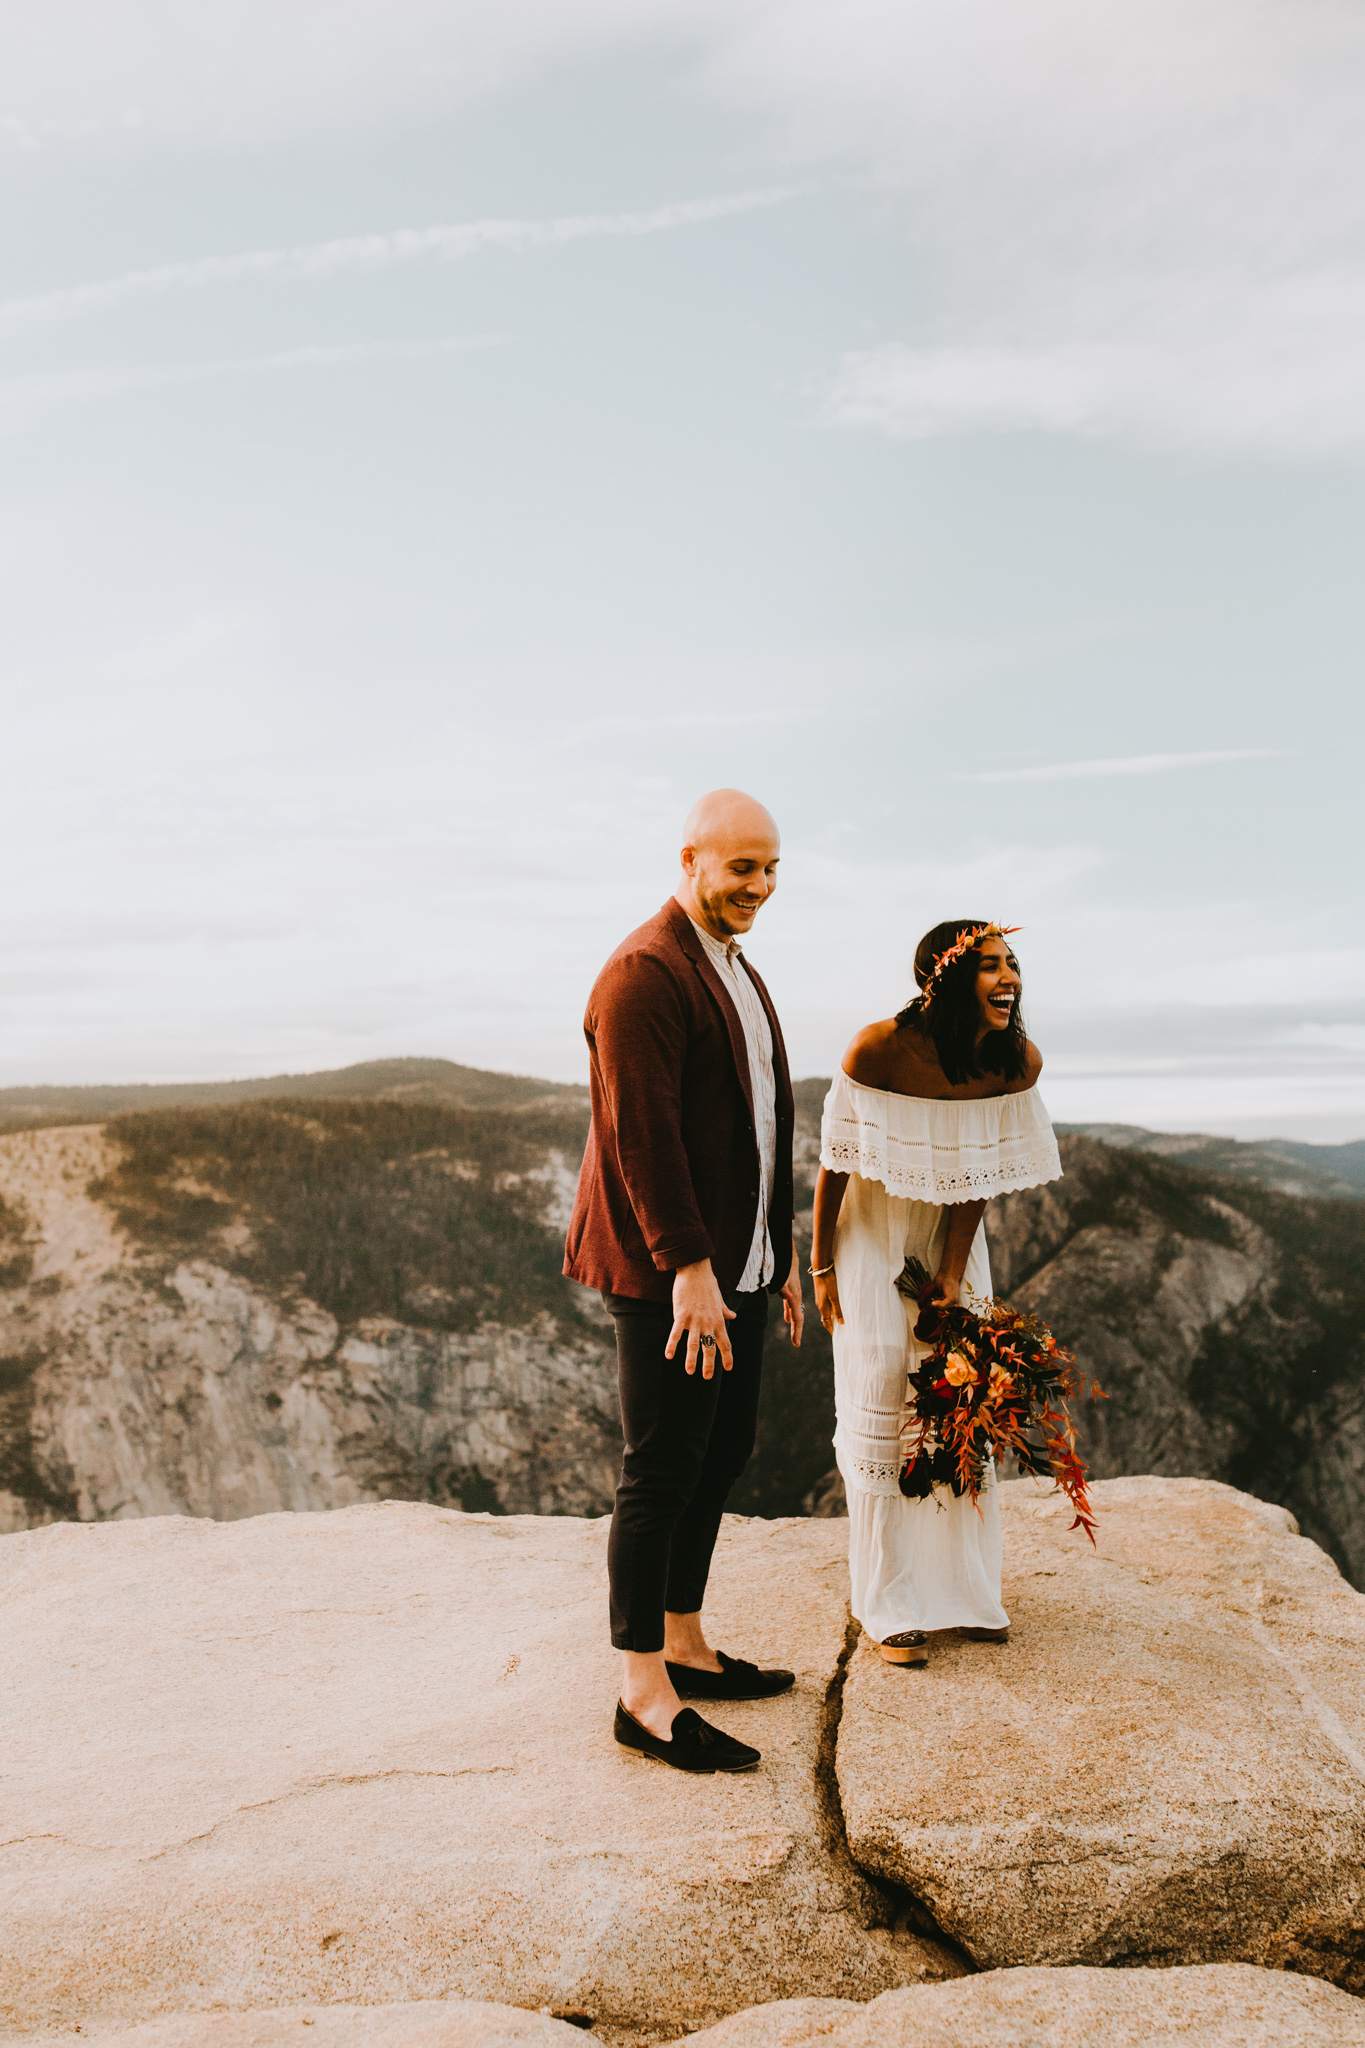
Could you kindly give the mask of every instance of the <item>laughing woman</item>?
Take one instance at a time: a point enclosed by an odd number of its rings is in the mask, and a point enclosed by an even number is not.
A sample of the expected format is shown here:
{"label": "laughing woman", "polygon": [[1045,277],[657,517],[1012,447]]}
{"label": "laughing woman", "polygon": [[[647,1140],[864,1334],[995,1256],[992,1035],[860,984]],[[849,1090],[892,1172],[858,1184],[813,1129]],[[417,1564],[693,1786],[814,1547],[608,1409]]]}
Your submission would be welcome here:
{"label": "laughing woman", "polygon": [[938,925],[920,941],[913,966],[921,994],[894,1018],[870,1024],[855,1036],[825,1101],[812,1259],[817,1307],[834,1340],[837,1422],[835,1450],[848,1498],[853,1612],[889,1662],[922,1665],[928,1658],[927,1632],[959,1627],[978,1640],[1006,1641],[1010,1621],[1001,1603],[1001,1520],[993,1468],[977,1505],[940,1484],[927,1499],[906,1498],[898,1488],[908,1375],[921,1351],[912,1334],[917,1308],[895,1285],[908,1258],[917,1258],[934,1277],[939,1299],[992,1292],[982,1215],[991,1196],[1056,1179],[1062,1172],[1053,1130],[1036,1087],[1043,1060],[1023,1030],[1020,969],[1005,932],[993,924],[958,919]]}

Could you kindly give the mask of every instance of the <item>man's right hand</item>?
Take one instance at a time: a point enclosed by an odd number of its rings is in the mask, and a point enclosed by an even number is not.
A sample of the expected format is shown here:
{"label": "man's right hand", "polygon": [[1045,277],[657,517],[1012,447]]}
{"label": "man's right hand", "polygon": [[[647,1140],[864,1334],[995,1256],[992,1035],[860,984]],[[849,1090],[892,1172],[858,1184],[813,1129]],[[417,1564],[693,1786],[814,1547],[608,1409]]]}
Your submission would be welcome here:
{"label": "man's right hand", "polygon": [[[729,1372],[734,1364],[726,1325],[736,1314],[725,1305],[709,1259],[676,1269],[672,1299],[674,1321],[664,1355],[671,1360],[684,1333],[687,1339],[685,1371],[694,1376],[700,1353],[703,1379],[713,1378],[717,1353],[724,1369]],[[712,1338],[712,1343],[703,1344],[704,1337]]]}

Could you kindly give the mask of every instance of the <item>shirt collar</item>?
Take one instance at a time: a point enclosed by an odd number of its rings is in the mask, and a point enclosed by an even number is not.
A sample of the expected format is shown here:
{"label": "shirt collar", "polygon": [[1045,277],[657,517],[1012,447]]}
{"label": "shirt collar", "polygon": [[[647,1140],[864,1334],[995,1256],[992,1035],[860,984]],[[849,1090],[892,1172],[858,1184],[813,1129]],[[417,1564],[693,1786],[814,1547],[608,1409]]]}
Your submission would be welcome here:
{"label": "shirt collar", "polygon": [[732,937],[727,940],[719,939],[689,916],[689,921],[699,936],[711,957],[719,962],[732,963],[742,955],[738,940]]}

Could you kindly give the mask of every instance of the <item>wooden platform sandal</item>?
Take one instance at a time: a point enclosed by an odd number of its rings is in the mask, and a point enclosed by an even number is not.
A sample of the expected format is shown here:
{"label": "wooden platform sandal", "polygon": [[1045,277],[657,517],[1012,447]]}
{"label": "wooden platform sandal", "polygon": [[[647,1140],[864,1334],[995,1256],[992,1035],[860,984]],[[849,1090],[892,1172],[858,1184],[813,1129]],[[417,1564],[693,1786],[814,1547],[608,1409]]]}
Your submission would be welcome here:
{"label": "wooden platform sandal", "polygon": [[892,1664],[908,1666],[923,1666],[928,1664],[929,1655],[927,1635],[923,1631],[913,1630],[899,1633],[875,1644],[882,1658]]}

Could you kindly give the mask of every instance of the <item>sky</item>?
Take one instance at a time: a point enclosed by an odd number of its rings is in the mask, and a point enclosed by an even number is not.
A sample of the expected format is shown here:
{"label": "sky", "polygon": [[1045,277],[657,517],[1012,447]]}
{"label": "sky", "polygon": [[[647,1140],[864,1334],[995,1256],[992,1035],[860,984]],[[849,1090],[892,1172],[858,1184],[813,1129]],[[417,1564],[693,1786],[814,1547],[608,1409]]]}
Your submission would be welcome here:
{"label": "sky", "polygon": [[1018,923],[1028,1014],[1055,1117],[1331,1141],[1365,1136],[1365,969],[1359,849],[1365,583],[1365,13],[1340,0],[461,0],[252,0],[192,10],[161,0],[6,0],[0,15],[0,774],[0,1085],[252,1076],[412,1053],[572,1080],[586,1075],[582,1006],[601,961],[672,892],[682,816],[702,789],[736,784],[769,804],[784,834],[780,886],[747,947],[778,1001],[796,1074],[830,1073],[853,1030],[905,1001],[915,940],[945,916]]}

